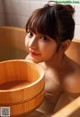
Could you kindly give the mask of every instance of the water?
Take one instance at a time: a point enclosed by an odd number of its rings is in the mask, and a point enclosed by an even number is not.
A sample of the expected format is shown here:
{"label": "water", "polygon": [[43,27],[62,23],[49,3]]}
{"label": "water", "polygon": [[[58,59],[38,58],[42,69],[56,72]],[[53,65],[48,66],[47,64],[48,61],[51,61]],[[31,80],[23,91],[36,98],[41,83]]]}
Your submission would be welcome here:
{"label": "water", "polygon": [[0,90],[7,90],[19,88],[29,85],[31,82],[26,81],[22,80],[17,80],[15,81],[11,81],[1,84],[0,85]]}

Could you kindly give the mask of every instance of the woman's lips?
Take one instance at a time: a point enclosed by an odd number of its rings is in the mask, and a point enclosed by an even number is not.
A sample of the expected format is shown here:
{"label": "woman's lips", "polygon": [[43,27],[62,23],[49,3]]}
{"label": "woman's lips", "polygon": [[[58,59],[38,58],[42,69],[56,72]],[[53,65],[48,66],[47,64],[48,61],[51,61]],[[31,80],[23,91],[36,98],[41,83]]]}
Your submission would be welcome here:
{"label": "woman's lips", "polygon": [[34,52],[30,52],[30,53],[32,56],[36,56],[41,55]]}

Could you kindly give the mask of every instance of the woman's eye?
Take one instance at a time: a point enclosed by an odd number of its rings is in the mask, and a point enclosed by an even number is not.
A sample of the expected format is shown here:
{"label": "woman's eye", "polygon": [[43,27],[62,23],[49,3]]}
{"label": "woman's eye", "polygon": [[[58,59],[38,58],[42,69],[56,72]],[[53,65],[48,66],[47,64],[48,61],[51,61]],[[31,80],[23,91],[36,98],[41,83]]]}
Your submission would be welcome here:
{"label": "woman's eye", "polygon": [[27,34],[30,39],[33,35],[33,33],[29,31],[27,31]]}
{"label": "woman's eye", "polygon": [[43,37],[40,38],[44,41],[47,41],[48,39],[48,38],[43,36]]}

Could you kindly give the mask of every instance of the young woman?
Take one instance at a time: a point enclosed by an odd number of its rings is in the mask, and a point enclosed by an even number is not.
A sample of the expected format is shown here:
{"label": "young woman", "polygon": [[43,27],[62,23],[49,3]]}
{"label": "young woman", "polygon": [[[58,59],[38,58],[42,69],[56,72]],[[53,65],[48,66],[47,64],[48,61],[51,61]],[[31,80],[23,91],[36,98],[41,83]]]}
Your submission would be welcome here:
{"label": "young woman", "polygon": [[[35,10],[29,19],[26,26],[26,30],[27,34],[26,33],[25,43],[28,54],[26,58],[27,61],[27,59],[32,61],[36,63],[41,65],[44,69],[45,73],[45,98],[43,102],[40,106],[36,111],[40,113],[47,114],[53,113],[60,109],[67,104],[73,100],[80,95],[80,66],[65,55],[65,52],[69,46],[74,35],[75,23],[73,19],[74,9],[71,5],[65,5],[55,4],[51,5],[48,3],[42,8]],[[38,116],[33,116],[35,117],[39,116],[37,115]]]}

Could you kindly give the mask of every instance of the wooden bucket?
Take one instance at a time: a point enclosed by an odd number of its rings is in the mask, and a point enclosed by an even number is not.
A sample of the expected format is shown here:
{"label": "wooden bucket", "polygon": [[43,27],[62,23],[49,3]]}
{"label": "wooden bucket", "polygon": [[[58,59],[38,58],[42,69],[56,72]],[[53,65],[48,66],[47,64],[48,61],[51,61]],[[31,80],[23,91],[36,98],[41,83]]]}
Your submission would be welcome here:
{"label": "wooden bucket", "polygon": [[0,107],[9,107],[10,109],[10,115],[13,116],[22,114],[30,112],[35,109],[42,103],[44,96],[44,91],[43,93],[44,87],[44,72],[41,66],[37,64],[33,63],[29,61],[23,60],[7,60],[9,61],[0,62]]}

